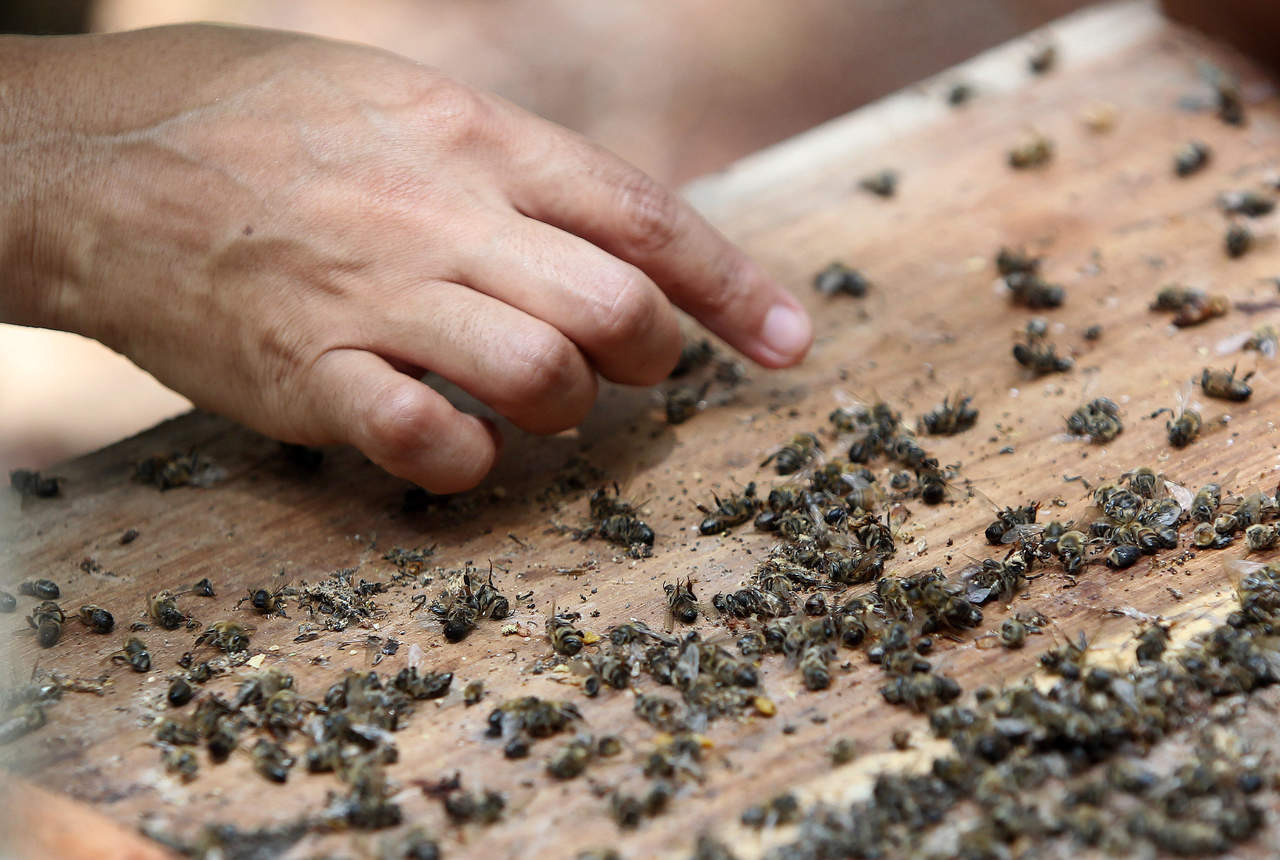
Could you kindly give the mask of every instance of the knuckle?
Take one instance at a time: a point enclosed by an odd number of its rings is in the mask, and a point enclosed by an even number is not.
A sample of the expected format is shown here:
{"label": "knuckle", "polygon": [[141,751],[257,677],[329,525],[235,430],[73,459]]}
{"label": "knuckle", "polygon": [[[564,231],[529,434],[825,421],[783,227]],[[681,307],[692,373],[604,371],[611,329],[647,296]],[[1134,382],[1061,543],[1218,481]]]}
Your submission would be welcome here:
{"label": "knuckle", "polygon": [[430,122],[438,136],[458,148],[464,148],[475,143],[486,133],[489,126],[490,112],[488,105],[479,93],[467,87],[447,82],[430,93],[427,111]]}
{"label": "knuckle", "polygon": [[662,251],[675,241],[677,234],[677,222],[681,204],[673,194],[657,182],[638,170],[629,170],[619,181],[619,194],[622,219],[622,238],[632,250],[644,254],[650,254]]}
{"label": "knuckle", "polygon": [[420,446],[426,437],[432,416],[419,395],[405,385],[389,385],[382,388],[371,397],[362,417],[362,425],[359,430],[360,446],[376,461],[399,462]]}
{"label": "knuckle", "polygon": [[597,337],[605,347],[618,347],[644,340],[651,331],[659,314],[654,291],[639,272],[633,270],[615,278],[606,279],[601,288],[608,292],[607,300],[601,303],[596,321]]}
{"label": "knuckle", "polygon": [[514,365],[508,396],[508,406],[514,411],[522,413],[537,413],[540,420],[550,420],[555,409],[572,402],[573,395],[584,388],[581,377],[587,373],[582,358],[573,344],[556,331],[529,333],[514,350],[512,356]]}

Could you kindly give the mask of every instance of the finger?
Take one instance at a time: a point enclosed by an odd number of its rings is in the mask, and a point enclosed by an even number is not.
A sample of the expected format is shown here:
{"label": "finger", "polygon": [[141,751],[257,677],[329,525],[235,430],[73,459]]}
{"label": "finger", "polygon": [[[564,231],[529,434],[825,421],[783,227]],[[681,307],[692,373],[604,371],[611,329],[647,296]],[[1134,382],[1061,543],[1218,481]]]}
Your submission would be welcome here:
{"label": "finger", "polygon": [[516,154],[506,183],[513,203],[521,213],[575,234],[645,271],[675,303],[741,352],[767,367],[790,366],[803,358],[812,340],[812,322],[794,297],[712,227],[685,202],[634,167],[585,140],[550,125],[546,136],[548,147],[529,160]]}
{"label": "finger", "polygon": [[378,354],[430,370],[451,381],[527,431],[542,434],[555,433],[576,426],[587,416],[597,393],[597,377],[578,348],[553,326],[476,290],[448,281],[412,285],[397,292],[392,299],[377,304],[382,314],[370,330],[368,347]]}
{"label": "finger", "polygon": [[467,284],[556,328],[577,345],[604,377],[623,384],[652,385],[664,380],[676,363],[682,343],[676,313],[658,287],[636,267],[620,260],[583,239],[536,220],[515,215],[495,224],[488,241],[477,244],[460,266]]}
{"label": "finger", "polygon": [[420,382],[393,369],[388,362],[374,354],[358,349],[337,349],[324,353],[311,369],[316,424],[329,428],[333,439],[353,445],[385,470],[436,493],[455,493],[475,486],[488,473],[497,457],[500,440],[492,426],[478,418],[459,412],[441,395]]}

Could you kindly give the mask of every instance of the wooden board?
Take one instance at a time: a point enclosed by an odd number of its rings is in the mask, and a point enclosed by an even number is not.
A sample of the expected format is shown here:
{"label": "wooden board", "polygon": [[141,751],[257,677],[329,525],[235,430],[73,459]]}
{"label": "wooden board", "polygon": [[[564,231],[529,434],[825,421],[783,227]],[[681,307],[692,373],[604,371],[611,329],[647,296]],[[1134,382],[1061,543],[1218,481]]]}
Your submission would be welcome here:
{"label": "wooden board", "polygon": [[[1280,109],[1260,73],[1239,58],[1166,24],[1146,3],[1122,3],[1083,13],[1051,27],[1061,65],[1040,79],[1024,70],[1030,41],[1013,44],[694,184],[688,194],[721,227],[800,294],[817,319],[817,345],[804,367],[781,373],[751,372],[751,381],[683,426],[665,427],[653,392],[610,388],[580,431],[538,440],[504,427],[509,442],[496,474],[456,509],[404,515],[399,508],[405,486],[349,451],[330,451],[319,475],[302,477],[281,463],[275,444],[214,416],[190,414],[53,471],[66,479],[60,500],[3,499],[0,586],[39,574],[61,583],[66,607],[92,600],[113,610],[121,626],[142,619],[146,594],[211,577],[219,596],[180,602],[202,625],[228,617],[256,623],[252,651],[297,677],[300,693],[317,698],[345,667],[366,668],[365,633],[392,636],[406,645],[378,668],[397,670],[417,642],[430,669],[456,672],[453,693],[422,706],[398,741],[402,758],[388,772],[402,783],[461,771],[465,785],[507,792],[507,819],[489,829],[449,827],[436,802],[409,788],[401,800],[407,816],[440,837],[448,856],[572,856],[582,848],[616,845],[628,858],[687,853],[697,832],[711,829],[751,856],[766,843],[734,824],[743,806],[787,785],[807,799],[857,797],[878,769],[928,763],[925,721],[883,703],[880,670],[857,655],[838,667],[832,689],[812,695],[781,660],[765,661],[762,684],[778,705],[778,716],[716,721],[705,782],[683,788],[673,813],[620,836],[593,786],[635,785],[653,730],[632,716],[633,693],[608,691],[590,702],[568,683],[572,674],[528,670],[551,652],[540,628],[551,605],[582,611],[587,628],[601,631],[630,617],[663,624],[662,584],[692,574],[701,598],[737,585],[772,541],[747,527],[724,539],[698,537],[696,503],[770,475],[758,467],[763,455],[794,433],[821,428],[833,406],[882,396],[914,417],[958,389],[973,395],[982,413],[977,429],[928,446],[1001,505],[1042,499],[1051,517],[1081,510],[1083,489],[1063,476],[1110,477],[1147,463],[1188,487],[1236,470],[1240,489],[1276,486],[1279,371],[1263,363],[1251,402],[1231,409],[1210,402],[1207,416],[1230,412],[1231,422],[1183,452],[1170,450],[1156,408],[1175,406],[1175,392],[1207,363],[1254,368],[1257,354],[1216,356],[1219,341],[1277,315],[1236,312],[1197,328],[1175,330],[1146,306],[1157,287],[1178,280],[1253,302],[1274,301],[1280,266],[1272,217],[1258,222],[1259,248],[1238,261],[1225,258],[1216,193],[1263,183],[1280,153]],[[266,784],[241,754],[184,787],[162,771],[150,728],[177,657],[193,645],[188,630],[144,632],[157,669],[142,677],[108,661],[121,637],[96,637],[72,622],[56,648],[39,650],[19,614],[0,617],[9,675],[20,680],[37,664],[79,677],[111,676],[106,697],[70,693],[50,714],[49,726],[0,751],[5,766],[131,827],[150,817],[185,833],[213,819],[260,827],[320,807],[337,780],[297,773],[285,788]],[[248,588],[318,580],[337,568],[357,567],[367,579],[389,579],[385,550],[435,545],[435,562],[449,568],[495,562],[506,594],[533,593],[514,608],[524,635],[503,636],[488,622],[462,644],[445,645],[437,623],[409,613],[415,589],[396,589],[378,599],[386,611],[375,626],[294,644],[299,618],[259,620],[233,606]],[[1054,621],[1058,638],[1084,630],[1102,647],[1126,643],[1135,622],[1109,610],[1130,609],[1179,621],[1185,631],[1223,614],[1232,599],[1219,554],[1203,554],[1175,567],[1144,560],[1121,574],[1093,565],[1074,587],[1057,573],[1038,580],[1010,607],[988,607],[986,630],[1015,610],[1039,609]],[[541,742],[527,761],[510,762],[484,733],[486,713],[501,699],[526,693],[578,701],[590,730],[619,732],[629,751],[564,785],[547,780],[542,765],[557,742]],[[1068,288],[1068,304],[1050,314],[1052,339],[1076,356],[1076,371],[1032,381],[1011,361],[1010,346],[1030,316],[996,292],[991,256],[1004,243],[1046,254],[1046,276]],[[652,559],[619,558],[606,544],[575,542],[552,526],[581,522],[586,495],[545,498],[549,477],[573,454],[583,454],[645,506],[658,540]],[[991,553],[980,537],[991,509],[958,492],[942,507],[910,504],[912,541],[889,566],[895,572],[954,571]],[[1022,651],[982,650],[969,637],[940,643],[934,662],[967,688],[1025,677],[1049,636]],[[129,481],[134,462],[150,454],[191,448],[219,463],[227,477],[213,488],[158,491]],[[1179,100],[1209,98],[1195,64],[1204,57],[1241,74],[1252,100],[1249,125],[1235,129]],[[1107,447],[1062,440],[1063,417],[1086,398],[1104,394],[1122,404],[1127,431]],[[818,298],[808,286],[814,271],[837,257],[863,269],[875,285],[865,300]],[[1008,169],[1006,152],[1032,126],[1056,142],[1056,157],[1044,170]],[[1191,137],[1214,147],[1211,167],[1189,180],[1171,176],[1172,151]],[[308,838],[295,853],[371,854],[383,835]],[[856,190],[857,178],[885,166],[901,171],[899,194],[887,201]],[[864,755],[858,765],[833,772],[824,751],[837,735],[855,738]],[[1082,124],[1081,112],[1100,102],[1115,110],[1114,129],[1096,134]],[[945,90],[958,78],[977,84],[977,98],[959,110],[944,105]],[[465,708],[460,688],[475,678],[486,682],[485,703]],[[888,736],[904,725],[914,732],[917,750],[893,753]],[[209,684],[230,691],[247,669]],[[1093,323],[1105,328],[1097,343],[1081,337]]]}

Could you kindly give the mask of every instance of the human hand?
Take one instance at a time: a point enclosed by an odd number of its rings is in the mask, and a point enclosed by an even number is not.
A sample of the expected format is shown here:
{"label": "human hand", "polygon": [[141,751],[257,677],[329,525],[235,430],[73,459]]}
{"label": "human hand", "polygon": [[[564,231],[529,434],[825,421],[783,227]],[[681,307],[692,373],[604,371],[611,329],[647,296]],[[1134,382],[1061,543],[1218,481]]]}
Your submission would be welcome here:
{"label": "human hand", "polygon": [[428,369],[460,386],[527,431],[552,434],[580,423],[597,394],[596,373],[624,384],[655,384],[671,370],[681,345],[673,303],[748,356],[769,368],[795,364],[809,348],[811,325],[797,302],[680,200],[637,170],[576,135],[420,65],[373,49],[278,32],[183,26],[114,35],[0,44],[0,71],[13,71],[28,108],[0,127],[0,176],[19,189],[4,221],[7,264],[23,249],[21,285],[0,296],[0,314],[12,321],[73,330],[104,341],[198,404],[283,440],[308,444],[351,443],[384,468],[436,492],[460,491],[477,483],[494,463],[500,441],[491,423],[462,413],[416,377]]}

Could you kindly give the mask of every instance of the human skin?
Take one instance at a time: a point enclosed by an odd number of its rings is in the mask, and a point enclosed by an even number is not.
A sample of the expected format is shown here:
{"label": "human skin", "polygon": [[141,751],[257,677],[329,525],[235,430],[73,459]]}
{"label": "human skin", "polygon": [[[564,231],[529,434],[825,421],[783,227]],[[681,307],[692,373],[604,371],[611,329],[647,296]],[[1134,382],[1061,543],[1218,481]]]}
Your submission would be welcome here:
{"label": "human skin", "polygon": [[554,433],[579,424],[595,399],[598,375],[619,383],[648,386],[666,377],[682,345],[673,305],[684,309],[737,349],[766,367],[785,367],[802,359],[812,339],[810,322],[794,298],[671,192],[585,139],[422,65],[370,48],[271,31],[184,25],[119,34],[53,38],[0,37],[0,320],[82,333],[117,350],[196,403],[282,440],[306,444],[351,443],[387,470],[442,494],[475,486],[491,468],[501,442],[491,422],[461,412],[417,377],[430,370],[455,383],[528,432]]}

